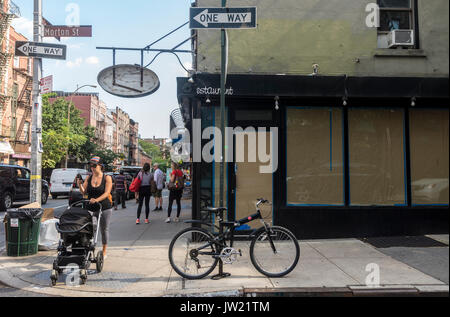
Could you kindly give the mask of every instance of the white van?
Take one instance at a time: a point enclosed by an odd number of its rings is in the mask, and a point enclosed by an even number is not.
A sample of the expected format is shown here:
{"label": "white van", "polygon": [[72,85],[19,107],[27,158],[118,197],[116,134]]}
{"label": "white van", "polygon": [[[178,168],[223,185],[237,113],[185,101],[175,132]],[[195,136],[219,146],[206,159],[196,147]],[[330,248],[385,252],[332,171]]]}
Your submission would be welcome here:
{"label": "white van", "polygon": [[53,170],[51,177],[50,184],[50,193],[53,199],[55,199],[59,196],[68,196],[72,187],[72,185],[78,173],[79,174],[85,174],[87,170],[81,169],[73,169],[67,168],[69,169],[57,169]]}

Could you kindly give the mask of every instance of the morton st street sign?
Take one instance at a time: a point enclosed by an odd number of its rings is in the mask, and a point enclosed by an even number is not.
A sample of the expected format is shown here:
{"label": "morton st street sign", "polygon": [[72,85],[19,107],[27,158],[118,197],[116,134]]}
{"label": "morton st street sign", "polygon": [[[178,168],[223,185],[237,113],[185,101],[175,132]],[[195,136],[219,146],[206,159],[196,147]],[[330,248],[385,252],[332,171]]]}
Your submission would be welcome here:
{"label": "morton st street sign", "polygon": [[44,37],[92,37],[92,26],[61,26],[45,25],[44,32]]}
{"label": "morton st street sign", "polygon": [[23,56],[39,58],[61,59],[64,60],[66,59],[66,45],[59,45],[46,43],[30,42],[25,42],[17,41],[16,43],[15,56]]}
{"label": "morton st street sign", "polygon": [[256,28],[257,14],[256,7],[223,8],[200,8],[190,8],[190,29],[220,29],[237,28],[235,29],[244,28]]}

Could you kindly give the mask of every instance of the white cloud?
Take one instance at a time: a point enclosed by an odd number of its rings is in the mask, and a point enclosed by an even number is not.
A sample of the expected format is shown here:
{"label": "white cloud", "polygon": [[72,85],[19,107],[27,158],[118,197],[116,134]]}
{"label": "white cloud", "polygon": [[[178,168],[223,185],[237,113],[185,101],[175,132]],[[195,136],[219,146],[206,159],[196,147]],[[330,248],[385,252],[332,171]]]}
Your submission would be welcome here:
{"label": "white cloud", "polygon": [[28,19],[24,17],[20,17],[20,18],[13,19],[12,24],[12,25],[17,32],[22,34],[30,40],[32,40],[33,36],[33,21]]}
{"label": "white cloud", "polygon": [[69,68],[73,68],[80,67],[83,62],[83,59],[82,58],[78,58],[74,61],[68,61],[66,62],[66,66]]}
{"label": "white cloud", "polygon": [[94,65],[99,64],[100,61],[98,57],[94,56],[89,56],[91,57],[86,58],[86,63],[89,64]]}

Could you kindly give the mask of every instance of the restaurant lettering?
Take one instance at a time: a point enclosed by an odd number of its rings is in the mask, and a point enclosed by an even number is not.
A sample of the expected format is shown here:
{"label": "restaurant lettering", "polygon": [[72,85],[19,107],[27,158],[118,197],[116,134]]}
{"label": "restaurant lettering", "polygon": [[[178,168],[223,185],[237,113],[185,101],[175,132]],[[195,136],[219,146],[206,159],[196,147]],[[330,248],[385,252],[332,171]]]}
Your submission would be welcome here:
{"label": "restaurant lettering", "polygon": [[[197,95],[220,95],[221,91],[221,88],[208,87],[204,86],[206,87],[198,88],[197,89]],[[228,90],[227,88],[225,94],[228,95],[233,95],[234,93],[234,91],[232,87],[231,86]]]}

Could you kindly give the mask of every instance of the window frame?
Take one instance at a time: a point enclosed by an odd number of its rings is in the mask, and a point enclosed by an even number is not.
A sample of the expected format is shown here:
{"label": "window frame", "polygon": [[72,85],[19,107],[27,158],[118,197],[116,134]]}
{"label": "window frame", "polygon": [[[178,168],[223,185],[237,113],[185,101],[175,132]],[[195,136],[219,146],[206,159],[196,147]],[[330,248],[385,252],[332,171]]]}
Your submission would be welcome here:
{"label": "window frame", "polygon": [[[348,185],[347,189],[349,194],[349,198],[346,206],[358,208],[365,207],[373,208],[374,207],[378,208],[407,207],[409,206],[409,199],[410,195],[408,189],[408,185],[410,182],[408,175],[410,168],[408,164],[408,159],[411,157],[407,147],[408,140],[406,135],[410,133],[406,129],[407,127],[406,118],[407,111],[404,107],[398,106],[391,106],[393,107],[385,106],[380,107],[368,106],[353,106],[347,108],[347,116],[348,114],[347,127],[348,131],[347,140],[349,146],[347,150],[348,160],[349,164],[347,172],[348,176]],[[352,109],[357,110],[402,110],[402,128],[403,142],[402,149],[403,153],[402,156],[404,168],[403,175],[404,196],[405,195],[404,203],[384,204],[373,203],[367,204],[356,203],[352,202],[352,184],[351,177],[352,173],[351,166],[351,137],[350,132],[351,128],[350,119],[350,113]],[[408,114],[408,120],[409,118],[409,112]]]}
{"label": "window frame", "polygon": [[[418,10],[418,0],[410,0],[410,4],[409,8],[397,7],[380,7],[380,0],[376,0],[379,8],[380,20],[382,15],[383,11],[390,11],[409,12],[410,16],[410,20],[411,28],[414,32],[414,39],[415,43],[414,47],[409,48],[412,49],[420,49],[419,23]],[[386,31],[380,30],[381,26],[377,30],[377,35],[386,35],[390,33],[390,31]]]}
{"label": "window frame", "polygon": [[[380,18],[381,20],[382,13],[385,12],[393,11],[400,12],[408,12],[410,16],[410,23],[411,29],[415,31],[416,29],[416,18],[415,14],[416,2],[415,0],[410,0],[410,4],[409,8],[405,7],[381,7],[380,4],[380,0],[377,1],[377,2],[379,6],[380,14]],[[378,29],[378,34],[386,34],[390,33],[390,31],[386,31],[380,30],[381,26]]]}

